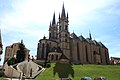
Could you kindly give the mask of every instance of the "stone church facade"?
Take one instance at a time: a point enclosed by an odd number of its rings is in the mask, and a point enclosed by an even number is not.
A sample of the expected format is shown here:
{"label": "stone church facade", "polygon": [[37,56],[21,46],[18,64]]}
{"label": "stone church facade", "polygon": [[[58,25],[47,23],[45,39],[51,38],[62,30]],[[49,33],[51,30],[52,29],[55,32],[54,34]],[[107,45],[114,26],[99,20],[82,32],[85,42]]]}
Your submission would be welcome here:
{"label": "stone church facade", "polygon": [[79,64],[109,64],[109,55],[108,48],[101,42],[97,42],[97,41],[92,39],[91,34],[90,32],[89,34],[89,38],[84,38],[82,35],[78,36],[74,33],[74,32],[70,34],[69,29],[69,21],[68,12],[66,15],[64,5],[63,3],[62,11],[61,15],[59,14],[58,22],[56,23],[55,17],[55,13],[54,12],[52,23],[50,21],[49,32],[49,36],[48,40],[44,35],[43,39],[40,39],[38,43],[37,52],[37,60],[51,60],[49,61],[54,62],[58,60],[59,60],[61,54],[64,54],[69,61],[70,63]]}

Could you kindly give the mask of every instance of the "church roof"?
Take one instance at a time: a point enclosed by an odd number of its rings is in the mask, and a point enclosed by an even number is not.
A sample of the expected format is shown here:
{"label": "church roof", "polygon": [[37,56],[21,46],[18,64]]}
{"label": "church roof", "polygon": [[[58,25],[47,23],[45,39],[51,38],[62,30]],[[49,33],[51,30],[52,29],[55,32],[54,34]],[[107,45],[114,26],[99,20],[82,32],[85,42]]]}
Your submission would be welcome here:
{"label": "church roof", "polygon": [[86,41],[89,43],[94,43],[92,39],[91,41],[91,38],[86,38]]}
{"label": "church roof", "polygon": [[120,58],[116,57],[111,57],[112,61],[113,59],[116,60],[120,60]]}
{"label": "church roof", "polygon": [[106,48],[106,47],[102,42],[98,42],[98,44],[102,47]]}
{"label": "church roof", "polygon": [[62,54],[59,59],[68,59],[63,53]]}
{"label": "church roof", "polygon": [[70,34],[70,37],[76,39],[78,38],[76,34],[73,32],[74,33]]}
{"label": "church roof", "polygon": [[94,44],[99,46],[99,43],[95,40],[93,40],[93,42]]}
{"label": "church roof", "polygon": [[80,34],[79,39],[82,41],[86,41],[86,39],[81,35]]}

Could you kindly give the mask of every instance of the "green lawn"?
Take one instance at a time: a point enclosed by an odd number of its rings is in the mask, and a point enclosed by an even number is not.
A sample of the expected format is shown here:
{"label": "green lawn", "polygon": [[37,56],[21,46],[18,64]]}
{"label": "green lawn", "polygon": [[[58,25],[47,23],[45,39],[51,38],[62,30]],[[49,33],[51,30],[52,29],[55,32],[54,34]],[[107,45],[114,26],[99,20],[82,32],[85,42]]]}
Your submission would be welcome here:
{"label": "green lawn", "polygon": [[8,79],[0,78],[0,80],[6,80]]}
{"label": "green lawn", "polygon": [[38,76],[37,76],[35,80],[54,80],[58,79],[58,75],[60,78],[61,76],[64,77],[68,76],[69,77],[73,79],[71,80],[79,80],[83,77],[87,76],[93,78],[100,76],[104,76],[109,80],[120,80],[120,65],[95,65],[89,64],[79,65],[75,65],[69,66],[71,65],[56,64],[52,63],[50,68],[46,68],[44,72],[43,72]]}

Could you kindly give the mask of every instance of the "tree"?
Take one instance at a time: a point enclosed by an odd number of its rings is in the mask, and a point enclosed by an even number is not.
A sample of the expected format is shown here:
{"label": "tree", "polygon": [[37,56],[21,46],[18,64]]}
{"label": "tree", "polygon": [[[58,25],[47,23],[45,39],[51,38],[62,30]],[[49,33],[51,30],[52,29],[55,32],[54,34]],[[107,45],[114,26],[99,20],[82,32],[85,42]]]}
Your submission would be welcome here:
{"label": "tree", "polygon": [[17,63],[21,62],[25,60],[25,54],[26,56],[25,51],[25,44],[24,46],[22,39],[21,42],[19,45],[19,50],[18,50],[16,55]]}
{"label": "tree", "polygon": [[9,59],[7,63],[9,65],[7,66],[14,65],[16,63],[16,59],[13,57]]}

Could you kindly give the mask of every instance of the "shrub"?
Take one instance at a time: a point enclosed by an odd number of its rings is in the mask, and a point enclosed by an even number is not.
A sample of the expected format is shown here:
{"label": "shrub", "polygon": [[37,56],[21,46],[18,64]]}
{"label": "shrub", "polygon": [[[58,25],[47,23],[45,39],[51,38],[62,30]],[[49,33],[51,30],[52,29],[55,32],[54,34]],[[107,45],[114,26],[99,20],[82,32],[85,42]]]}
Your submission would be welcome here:
{"label": "shrub", "polygon": [[46,66],[47,68],[51,67],[50,63],[47,63]]}
{"label": "shrub", "polygon": [[0,77],[3,77],[4,75],[4,71],[0,71]]}

